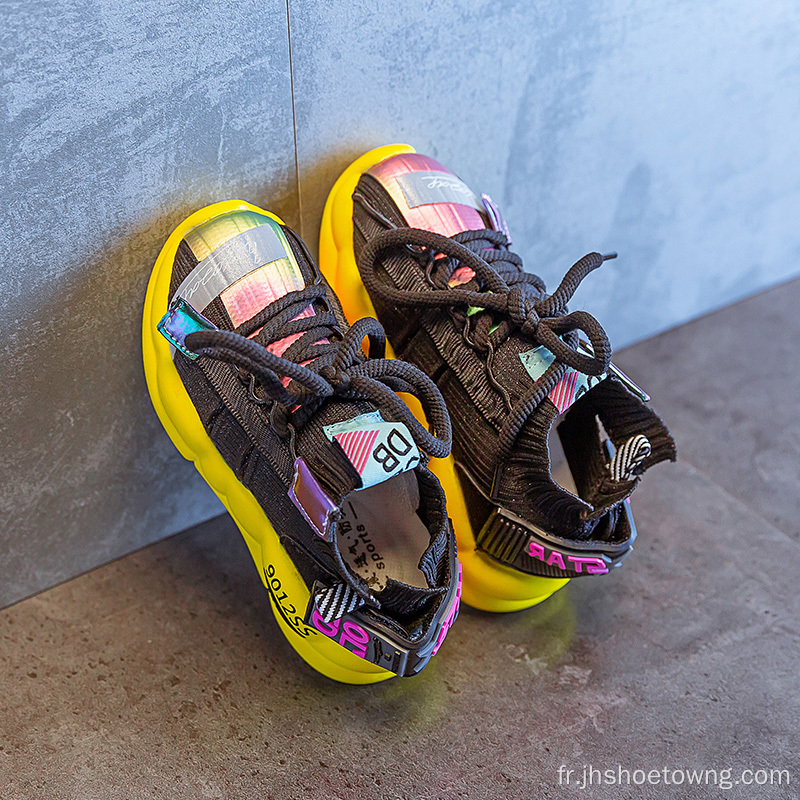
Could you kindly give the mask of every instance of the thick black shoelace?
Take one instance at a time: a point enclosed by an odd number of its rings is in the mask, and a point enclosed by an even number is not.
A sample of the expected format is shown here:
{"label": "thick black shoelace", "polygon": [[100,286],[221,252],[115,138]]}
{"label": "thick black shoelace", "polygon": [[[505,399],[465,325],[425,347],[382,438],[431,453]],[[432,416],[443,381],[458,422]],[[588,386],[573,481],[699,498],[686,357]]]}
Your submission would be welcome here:
{"label": "thick black shoelace", "polygon": [[[523,272],[521,258],[508,250],[508,240],[502,232],[487,229],[463,232],[449,238],[426,230],[394,226],[370,239],[362,252],[359,267],[366,289],[386,302],[395,305],[447,309],[454,320],[462,325],[464,338],[470,346],[486,354],[489,379],[505,399],[509,413],[500,432],[500,457],[508,456],[526,421],[570,367],[589,375],[600,375],[609,368],[611,346],[605,331],[592,315],[583,311],[568,312],[567,304],[584,278],[614,254],[589,253],[570,268],[555,291],[548,296],[540,277]],[[492,373],[492,359],[498,347],[515,332],[548,349],[556,359],[512,409],[507,394]],[[376,269],[382,258],[399,250],[409,253],[422,262],[429,288],[422,290],[400,290],[387,282]],[[475,277],[459,285],[451,286],[449,282],[456,268],[471,268]],[[577,349],[581,331],[587,338],[593,351],[590,355]]]}
{"label": "thick black shoelace", "polygon": [[[451,446],[451,430],[449,416],[439,389],[421,370],[404,362],[385,359],[385,334],[378,321],[368,318],[360,319],[343,334],[327,303],[325,285],[316,283],[301,290],[284,295],[233,331],[217,330],[195,332],[186,337],[185,344],[193,353],[235,365],[251,379],[251,396],[256,402],[276,404],[284,421],[296,429],[303,425],[324,400],[335,396],[344,400],[368,400],[407,426],[419,447],[433,457],[440,458],[447,456]],[[396,392],[409,392],[422,402],[431,431],[419,423]],[[279,357],[266,348],[270,344],[300,334]],[[364,357],[361,347],[364,337],[369,339],[369,358]],[[315,313],[301,316],[311,306]],[[290,378],[285,387],[282,378]]]}

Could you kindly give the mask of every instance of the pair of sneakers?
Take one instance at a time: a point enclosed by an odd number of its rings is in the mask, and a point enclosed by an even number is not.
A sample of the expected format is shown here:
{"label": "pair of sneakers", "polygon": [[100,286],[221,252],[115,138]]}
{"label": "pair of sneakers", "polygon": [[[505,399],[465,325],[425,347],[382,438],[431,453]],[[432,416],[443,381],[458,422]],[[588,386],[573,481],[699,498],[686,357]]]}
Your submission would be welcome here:
{"label": "pair of sneakers", "polygon": [[[539,604],[572,578],[600,577],[623,562],[637,536],[628,499],[646,468],[675,456],[675,443],[639,388],[610,363],[611,347],[601,326],[588,312],[567,310],[568,301],[582,279],[608,257],[592,252],[573,265],[552,295],[537,276],[524,272],[505,221],[488,195],[477,196],[450,170],[403,144],[367,152],[340,175],[328,199],[322,222],[319,268],[297,234],[268,212],[238,200],[214,204],[191,215],[169,237],[154,266],[144,307],[143,348],[147,384],[156,411],[173,442],[215,491],[240,528],[268,593],[277,622],[296,652],[316,670],[340,682],[369,683],[419,673],[438,651],[458,614],[459,602],[500,613]],[[552,429],[556,429],[571,477],[554,480],[549,449]]]}

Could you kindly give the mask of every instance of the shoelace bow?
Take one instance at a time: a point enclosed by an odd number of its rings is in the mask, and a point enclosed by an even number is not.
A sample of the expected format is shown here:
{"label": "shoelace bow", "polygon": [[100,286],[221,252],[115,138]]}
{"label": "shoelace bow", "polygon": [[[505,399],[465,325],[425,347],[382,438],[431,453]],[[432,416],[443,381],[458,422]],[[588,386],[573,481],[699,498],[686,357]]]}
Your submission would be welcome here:
{"label": "shoelace bow", "polygon": [[[475,350],[487,353],[487,373],[490,381],[503,397],[509,414],[500,431],[500,458],[507,456],[526,421],[570,367],[589,375],[600,375],[609,368],[611,346],[605,331],[592,315],[584,311],[567,312],[567,304],[584,277],[616,254],[589,253],[570,268],[555,291],[548,296],[541,278],[523,271],[521,257],[507,249],[509,242],[502,232],[487,229],[466,231],[449,238],[426,230],[393,226],[369,240],[361,256],[359,266],[366,289],[390,304],[448,309],[454,320],[462,324],[464,338]],[[546,348],[555,356],[555,360],[518,403],[512,407],[508,394],[492,373],[492,361],[497,348],[515,332]],[[431,288],[426,290],[406,290],[393,287],[379,276],[377,269],[381,257],[398,250],[404,250],[423,262],[427,282]],[[470,268],[475,276],[468,281],[452,287],[449,282],[457,268]],[[584,332],[592,347],[592,356],[578,351],[579,332]]]}
{"label": "shoelace bow", "polygon": [[[385,359],[385,334],[380,324],[372,318],[360,319],[343,334],[327,302],[325,285],[315,282],[304,289],[285,294],[233,331],[217,330],[195,332],[185,338],[186,347],[197,354],[235,365],[250,378],[250,398],[261,405],[272,402],[284,425],[290,424],[295,428],[302,426],[325,399],[335,396],[345,400],[369,400],[407,426],[419,447],[434,458],[446,457],[452,444],[450,420],[440,391],[430,378],[417,368],[405,362]],[[421,401],[433,433],[419,423],[396,392],[411,392]],[[296,334],[301,335],[279,356],[267,349],[267,345]],[[366,336],[369,340],[369,358],[364,357],[360,344]],[[310,306],[315,312],[302,316]],[[281,378],[290,379],[286,387]]]}

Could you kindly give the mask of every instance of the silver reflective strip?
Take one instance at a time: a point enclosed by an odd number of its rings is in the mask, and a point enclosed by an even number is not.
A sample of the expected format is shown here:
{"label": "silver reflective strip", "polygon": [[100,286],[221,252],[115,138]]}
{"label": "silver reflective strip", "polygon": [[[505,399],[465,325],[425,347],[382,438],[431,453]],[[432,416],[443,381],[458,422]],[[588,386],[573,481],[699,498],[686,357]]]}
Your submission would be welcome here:
{"label": "silver reflective strip", "polygon": [[424,205],[438,203],[457,203],[469,206],[481,211],[485,211],[484,207],[469,187],[456,176],[450,173],[435,171],[419,171],[397,175],[396,179],[406,199],[409,209]]}
{"label": "silver reflective strip", "polygon": [[201,312],[226,289],[261,266],[286,257],[287,253],[277,234],[270,224],[266,224],[247,230],[226,241],[200,262],[182,282],[176,291],[175,297],[181,297],[195,309]]}

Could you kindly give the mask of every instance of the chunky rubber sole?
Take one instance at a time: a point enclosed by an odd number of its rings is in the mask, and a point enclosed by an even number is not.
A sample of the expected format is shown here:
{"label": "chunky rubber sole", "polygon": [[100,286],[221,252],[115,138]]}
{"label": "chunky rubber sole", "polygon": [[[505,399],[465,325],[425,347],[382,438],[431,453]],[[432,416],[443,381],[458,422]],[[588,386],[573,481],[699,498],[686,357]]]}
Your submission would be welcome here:
{"label": "chunky rubber sole", "polygon": [[[530,576],[500,564],[476,549],[476,540],[468,516],[463,492],[452,457],[444,459],[432,459],[430,467],[439,479],[446,493],[449,513],[455,529],[459,558],[463,567],[463,587],[462,600],[472,607],[492,612],[510,612],[530,607],[542,602],[567,583],[569,579],[559,579]],[[352,195],[363,172],[378,163],[397,154],[415,152],[414,148],[402,143],[378,148],[368,152],[351,164],[336,181],[327,199],[322,220],[319,250],[319,267],[341,301],[345,313],[350,323],[364,316],[376,316],[373,305],[361,280],[355,259],[353,243],[353,206]],[[425,422],[424,414],[418,402],[405,398],[419,420]],[[395,356],[388,347],[388,357]]]}
{"label": "chunky rubber sole", "polygon": [[247,210],[266,215],[279,222],[277,217],[243,201],[233,200],[211,205],[192,214],[172,233],[157,258],[148,286],[144,307],[142,336],[144,368],[149,394],[160,421],[182,455],[194,463],[199,472],[219,498],[238,526],[269,595],[271,607],[281,631],[298,654],[315,670],[336,681],[353,684],[369,684],[395,677],[392,673],[356,656],[321,633],[305,625],[303,619],[310,597],[309,591],[281,544],[271,522],[254,496],[238,479],[219,453],[206,431],[174,365],[171,346],[155,327],[167,311],[172,264],[180,241],[191,229],[217,216],[238,210]]}

